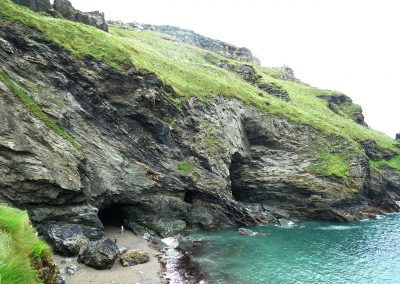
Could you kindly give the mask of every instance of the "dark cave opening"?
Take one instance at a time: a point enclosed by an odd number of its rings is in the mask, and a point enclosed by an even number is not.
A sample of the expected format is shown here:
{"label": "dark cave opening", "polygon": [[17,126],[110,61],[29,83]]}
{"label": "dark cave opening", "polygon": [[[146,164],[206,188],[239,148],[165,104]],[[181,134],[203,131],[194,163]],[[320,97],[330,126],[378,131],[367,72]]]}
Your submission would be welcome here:
{"label": "dark cave opening", "polygon": [[193,197],[194,193],[192,191],[188,191],[187,193],[186,191],[184,198],[184,202],[191,204],[193,203]]}
{"label": "dark cave opening", "polygon": [[231,184],[231,190],[233,198],[237,201],[246,201],[247,199],[247,194],[240,185],[240,181],[241,175],[240,170],[244,161],[242,160],[244,160],[243,156],[237,152],[232,155],[231,162],[229,169]]}
{"label": "dark cave opening", "polygon": [[114,204],[110,206],[103,209],[99,210],[98,216],[103,225],[105,226],[109,225],[110,226],[119,226],[123,225],[124,214],[123,212],[120,204]]}

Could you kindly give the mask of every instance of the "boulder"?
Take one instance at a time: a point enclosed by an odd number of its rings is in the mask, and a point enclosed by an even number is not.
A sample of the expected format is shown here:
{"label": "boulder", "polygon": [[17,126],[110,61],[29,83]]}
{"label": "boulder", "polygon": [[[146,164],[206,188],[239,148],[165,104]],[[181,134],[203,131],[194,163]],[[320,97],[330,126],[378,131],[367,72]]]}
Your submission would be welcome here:
{"label": "boulder", "polygon": [[105,20],[104,13],[98,11],[90,12],[82,12],[74,8],[71,3],[67,0],[55,0],[53,6],[54,10],[58,12],[62,16],[68,20],[80,22],[100,29],[108,32],[108,26]]}
{"label": "boulder", "polygon": [[89,243],[82,253],[79,254],[78,258],[78,262],[82,263],[90,267],[101,270],[108,269],[112,267],[118,257],[119,253],[119,248],[111,239],[107,238],[103,238],[103,239]]}
{"label": "boulder", "polygon": [[46,12],[50,10],[51,6],[50,1],[48,0],[11,0],[17,4],[22,5],[28,7],[32,10],[37,11],[41,11]]}
{"label": "boulder", "polygon": [[400,133],[397,133],[396,136],[395,140],[396,138],[396,140],[400,140]]}
{"label": "boulder", "polygon": [[93,26],[105,31],[108,31],[108,26],[105,19],[104,13],[97,11],[83,13],[83,12],[78,11],[76,15],[75,16],[76,21],[81,22],[85,24]]}
{"label": "boulder", "polygon": [[253,66],[245,64],[241,65],[240,65],[234,68],[234,71],[238,73],[244,80],[249,82],[253,84],[255,84],[262,78],[256,72],[256,71]]}
{"label": "boulder", "polygon": [[278,219],[278,222],[280,226],[285,227],[289,227],[290,225],[290,221],[284,218],[280,218],[282,219]]}
{"label": "boulder", "polygon": [[67,0],[54,0],[53,8],[65,18],[72,21],[75,21],[75,17],[76,11],[73,7],[71,3]]}
{"label": "boulder", "polygon": [[142,264],[148,262],[150,258],[148,253],[141,250],[135,249],[128,249],[123,252],[120,256],[120,261],[123,267],[138,265],[136,264]]}
{"label": "boulder", "polygon": [[64,256],[75,256],[79,254],[80,250],[88,244],[90,240],[94,240],[99,239],[103,237],[104,233],[100,228],[96,228],[75,224],[60,224],[55,223],[51,224],[39,224],[37,227],[39,234],[47,241],[52,244],[53,250],[57,253]]}
{"label": "boulder", "polygon": [[270,233],[266,233],[256,232],[249,229],[241,228],[239,228],[237,234],[240,235],[255,236],[264,237],[271,236],[271,234]]}
{"label": "boulder", "polygon": [[253,235],[254,233],[255,232],[249,229],[241,228],[239,228],[237,234],[240,235]]}

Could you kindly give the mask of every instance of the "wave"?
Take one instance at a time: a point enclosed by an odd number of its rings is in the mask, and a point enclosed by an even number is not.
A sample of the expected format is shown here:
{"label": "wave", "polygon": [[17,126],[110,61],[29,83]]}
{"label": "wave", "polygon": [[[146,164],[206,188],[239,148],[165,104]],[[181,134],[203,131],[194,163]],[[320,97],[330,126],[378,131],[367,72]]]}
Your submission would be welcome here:
{"label": "wave", "polygon": [[360,228],[360,226],[354,226],[338,225],[333,225],[328,227],[324,227],[318,228],[321,230],[348,230]]}

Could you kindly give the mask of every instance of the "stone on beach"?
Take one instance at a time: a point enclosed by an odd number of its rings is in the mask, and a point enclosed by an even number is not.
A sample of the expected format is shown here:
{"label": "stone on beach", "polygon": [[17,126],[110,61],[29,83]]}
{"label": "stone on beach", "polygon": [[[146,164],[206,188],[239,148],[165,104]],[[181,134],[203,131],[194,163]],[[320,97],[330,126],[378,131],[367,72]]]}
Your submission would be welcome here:
{"label": "stone on beach", "polygon": [[138,264],[142,264],[147,262],[151,259],[150,258],[148,253],[141,250],[135,249],[129,249],[125,251],[120,255],[120,259],[121,265],[125,267],[129,266],[133,266]]}

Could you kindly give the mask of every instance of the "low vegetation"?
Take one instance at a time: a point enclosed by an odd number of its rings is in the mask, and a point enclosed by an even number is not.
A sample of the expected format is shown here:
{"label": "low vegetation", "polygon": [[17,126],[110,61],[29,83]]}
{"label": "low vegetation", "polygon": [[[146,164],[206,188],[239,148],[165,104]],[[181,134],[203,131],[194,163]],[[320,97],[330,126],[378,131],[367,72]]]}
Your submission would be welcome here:
{"label": "low vegetation", "polygon": [[345,159],[338,154],[325,152],[320,152],[318,156],[319,162],[310,168],[310,171],[318,175],[327,176],[335,176],[341,178],[345,178],[349,176],[350,168],[348,164]]}
{"label": "low vegetation", "polygon": [[183,162],[178,164],[178,169],[184,173],[189,173],[193,171],[194,167],[195,167],[193,163],[189,161],[185,162]]}
{"label": "low vegetation", "polygon": [[396,170],[400,173],[400,155],[389,160],[371,161],[370,161],[373,166],[377,168],[383,167],[387,167]]}
{"label": "low vegetation", "polygon": [[51,257],[52,253],[51,248],[42,240],[38,237],[36,230],[30,224],[27,212],[4,206],[0,206],[0,275],[1,283],[14,284],[25,284],[41,283],[35,267],[41,267],[43,262],[47,261]]}
{"label": "low vegetation", "polygon": [[57,134],[63,138],[68,141],[75,147],[80,150],[81,145],[52,120],[50,117],[45,114],[32,98],[29,97],[25,91],[12,82],[5,72],[0,70],[0,81],[4,83],[8,87],[12,93],[18,97],[21,101],[34,115],[45,123],[47,127],[53,130]]}
{"label": "low vegetation", "polygon": [[[196,47],[176,41],[171,36],[151,31],[127,30],[111,26],[108,33],[86,25],[52,17],[39,13],[35,13],[24,7],[13,4],[10,0],[1,0],[0,5],[0,16],[7,20],[16,21],[41,31],[45,39],[56,43],[78,58],[89,57],[106,63],[122,71],[132,65],[137,69],[148,72],[156,73],[163,82],[171,86],[179,97],[173,99],[176,107],[193,95],[205,103],[217,95],[236,98],[244,102],[270,114],[281,116],[293,121],[309,125],[322,132],[347,139],[361,152],[358,142],[368,140],[375,140],[380,147],[399,152],[394,140],[383,134],[355,123],[351,118],[354,109],[341,109],[345,116],[332,112],[327,106],[326,101],[319,97],[334,93],[333,91],[321,90],[296,81],[289,81],[281,80],[280,70],[253,65],[262,82],[270,83],[280,89],[287,91],[290,97],[290,102],[281,100],[245,81],[236,72],[220,68],[216,63],[223,61],[236,66],[244,63],[225,58]],[[346,176],[345,161],[326,155],[327,166],[322,170],[320,174]]]}

